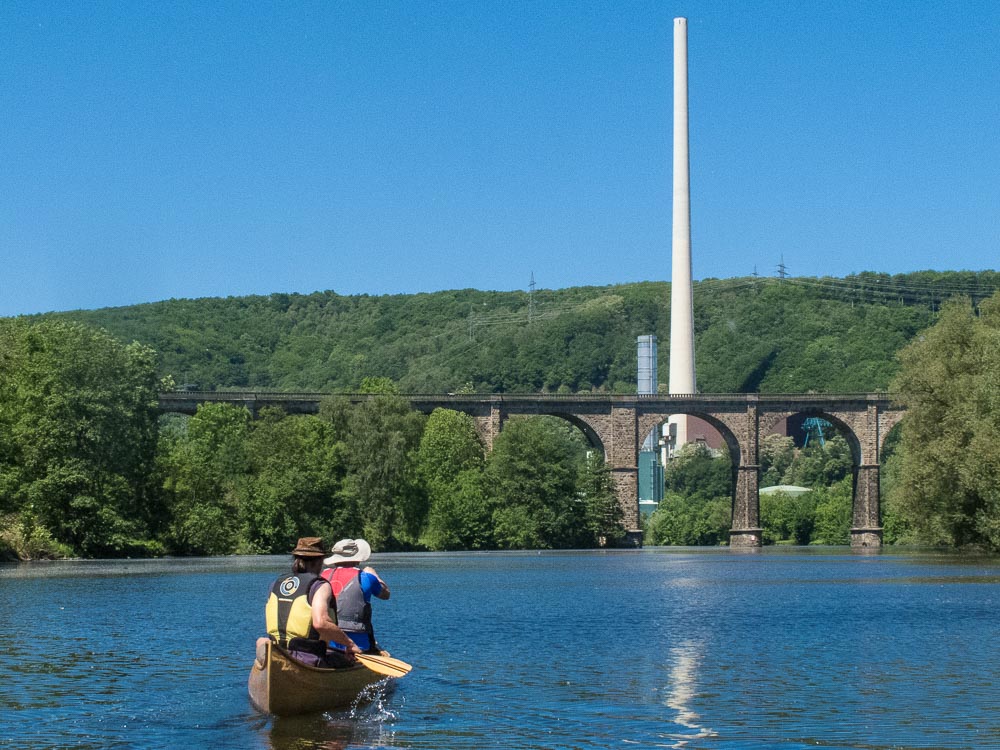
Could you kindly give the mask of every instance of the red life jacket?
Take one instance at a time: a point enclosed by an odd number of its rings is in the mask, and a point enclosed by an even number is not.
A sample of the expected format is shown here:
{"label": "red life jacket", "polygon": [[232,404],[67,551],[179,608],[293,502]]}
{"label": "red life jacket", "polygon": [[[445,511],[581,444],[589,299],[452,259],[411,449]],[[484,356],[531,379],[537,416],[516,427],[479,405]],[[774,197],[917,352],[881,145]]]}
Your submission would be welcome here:
{"label": "red life jacket", "polygon": [[335,597],[340,595],[348,583],[360,576],[360,570],[355,567],[342,567],[328,568],[324,569],[321,574],[323,578],[330,582]]}
{"label": "red life jacket", "polygon": [[361,569],[351,566],[339,566],[337,567],[324,569],[321,574],[323,578],[330,582],[337,605],[338,617],[338,624],[346,631],[368,632],[373,637],[371,622],[371,605],[365,601],[361,586]]}

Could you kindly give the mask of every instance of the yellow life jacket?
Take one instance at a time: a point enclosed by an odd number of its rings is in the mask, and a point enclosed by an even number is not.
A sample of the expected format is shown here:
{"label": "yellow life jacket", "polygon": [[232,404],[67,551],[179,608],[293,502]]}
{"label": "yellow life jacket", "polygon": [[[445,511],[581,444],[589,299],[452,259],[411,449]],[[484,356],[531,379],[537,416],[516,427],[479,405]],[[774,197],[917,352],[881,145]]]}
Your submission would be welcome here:
{"label": "yellow life jacket", "polygon": [[311,600],[315,581],[320,580],[318,576],[308,573],[293,573],[279,577],[272,586],[265,610],[267,632],[272,641],[285,648],[296,650],[313,650],[321,643],[325,649],[325,644],[312,624]]}

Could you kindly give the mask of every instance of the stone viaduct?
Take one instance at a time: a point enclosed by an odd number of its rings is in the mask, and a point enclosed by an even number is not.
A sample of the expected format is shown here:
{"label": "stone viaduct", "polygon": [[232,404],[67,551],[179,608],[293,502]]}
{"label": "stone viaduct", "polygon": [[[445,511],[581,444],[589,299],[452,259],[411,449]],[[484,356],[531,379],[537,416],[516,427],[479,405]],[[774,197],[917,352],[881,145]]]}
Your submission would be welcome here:
{"label": "stone viaduct", "polygon": [[[903,408],[889,393],[776,395],[754,394],[638,395],[582,394],[405,395],[413,407],[428,414],[436,408],[452,409],[473,416],[478,434],[488,451],[507,418],[528,415],[547,415],[565,419],[580,428],[592,446],[603,452],[623,508],[630,540],[641,545],[641,530],[638,501],[638,455],[643,438],[674,414],[696,415],[714,426],[723,436],[733,462],[733,490],[730,541],[731,547],[755,547],[762,544],[759,508],[759,441],[781,420],[798,413],[821,417],[834,424],[850,446],[854,467],[851,543],[854,547],[880,547],[882,539],[880,503],[880,460],[886,436],[904,414]],[[288,413],[315,413],[326,394],[292,394],[257,392],[176,392],[159,394],[160,411],[193,414],[200,403],[220,402],[246,406],[254,415],[264,406],[280,406]],[[362,393],[341,396],[355,402],[372,398]]]}

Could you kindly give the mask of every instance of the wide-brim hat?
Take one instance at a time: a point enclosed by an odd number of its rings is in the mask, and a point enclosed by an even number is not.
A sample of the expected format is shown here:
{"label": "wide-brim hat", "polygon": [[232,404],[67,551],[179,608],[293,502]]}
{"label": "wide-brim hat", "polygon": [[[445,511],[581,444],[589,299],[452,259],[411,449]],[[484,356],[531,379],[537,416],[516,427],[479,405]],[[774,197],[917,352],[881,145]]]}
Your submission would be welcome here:
{"label": "wide-brim hat", "polygon": [[326,555],[322,538],[314,537],[304,537],[299,539],[295,549],[290,553],[294,556],[303,557],[322,557]]}
{"label": "wide-brim hat", "polygon": [[344,539],[337,542],[331,551],[331,555],[324,560],[324,564],[331,565],[352,562],[363,562],[369,559],[371,552],[371,546],[363,539]]}

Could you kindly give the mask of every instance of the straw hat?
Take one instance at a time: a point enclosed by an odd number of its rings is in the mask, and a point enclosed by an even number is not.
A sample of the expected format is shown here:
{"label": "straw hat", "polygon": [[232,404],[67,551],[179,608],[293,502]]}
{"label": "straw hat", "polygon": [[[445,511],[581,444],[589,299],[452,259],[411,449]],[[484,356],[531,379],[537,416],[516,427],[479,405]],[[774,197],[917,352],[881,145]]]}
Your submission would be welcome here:
{"label": "straw hat", "polygon": [[357,562],[363,562],[369,559],[371,552],[371,547],[364,539],[344,539],[337,542],[331,551],[331,555],[324,560],[325,565],[335,565],[340,563]]}
{"label": "straw hat", "polygon": [[291,554],[298,557],[322,557],[326,554],[324,550],[324,546],[322,538],[314,537],[305,537],[299,539],[296,547]]}

